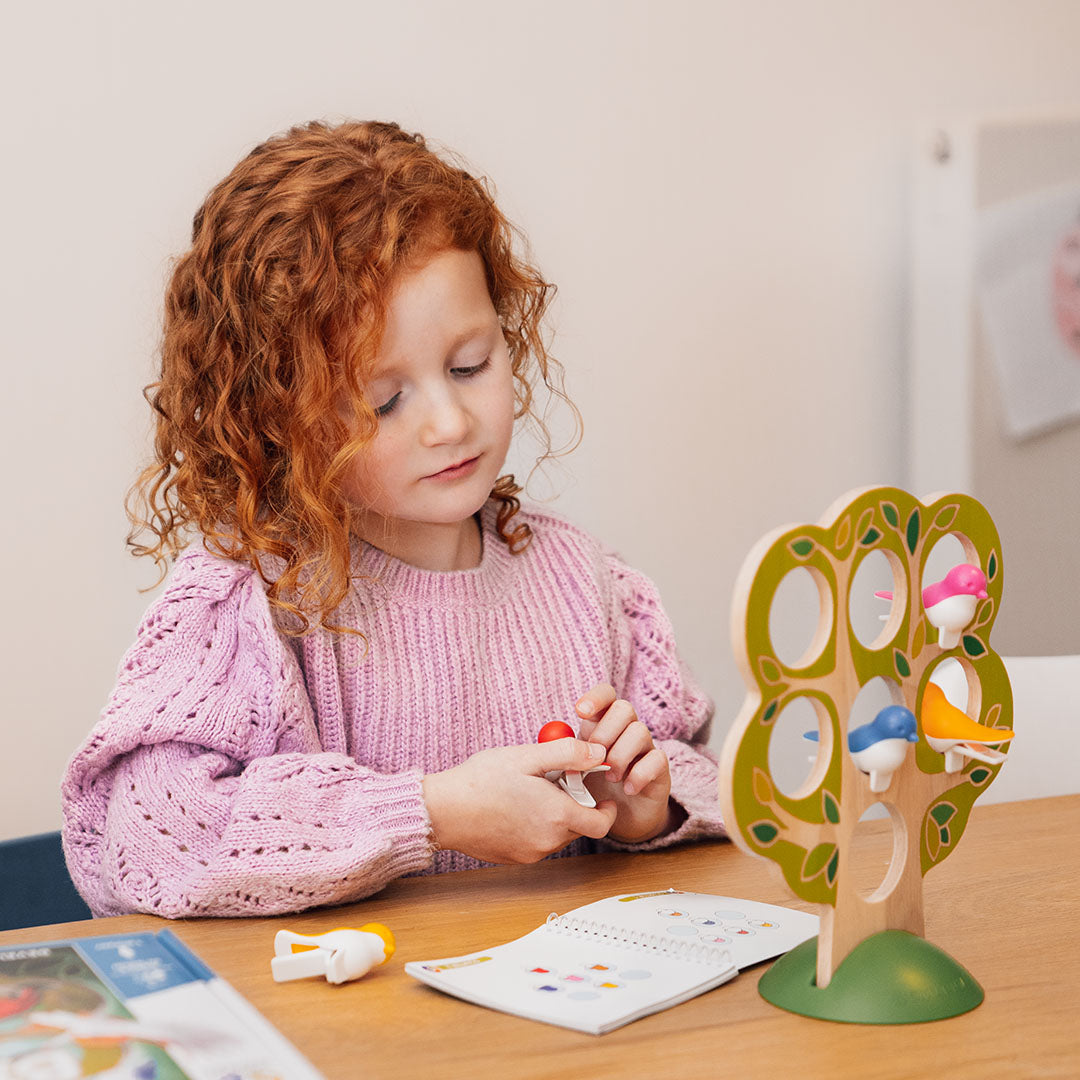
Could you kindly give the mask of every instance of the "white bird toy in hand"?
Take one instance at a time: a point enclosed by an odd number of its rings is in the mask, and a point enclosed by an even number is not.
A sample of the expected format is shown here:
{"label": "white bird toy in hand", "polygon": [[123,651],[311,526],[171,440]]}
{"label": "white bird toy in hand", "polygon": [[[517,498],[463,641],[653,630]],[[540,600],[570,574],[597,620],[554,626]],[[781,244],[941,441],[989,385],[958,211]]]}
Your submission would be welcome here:
{"label": "white bird toy in hand", "polygon": [[[986,599],[988,595],[986,588],[987,582],[985,574],[978,566],[965,563],[953,567],[942,580],[925,587],[922,592],[922,603],[928,622],[939,630],[938,643],[942,649],[952,649],[959,643],[961,632],[973,620],[979,600]],[[890,591],[877,591],[875,597],[891,601],[894,594]]]}
{"label": "white bird toy in hand", "polygon": [[374,967],[388,960],[395,952],[395,941],[389,929],[381,924],[369,923],[358,929],[340,928],[318,935],[304,935],[286,930],[277,931],[274,942],[275,955],[270,962],[274,981],[281,982],[323,974],[329,983],[339,984],[361,977]]}

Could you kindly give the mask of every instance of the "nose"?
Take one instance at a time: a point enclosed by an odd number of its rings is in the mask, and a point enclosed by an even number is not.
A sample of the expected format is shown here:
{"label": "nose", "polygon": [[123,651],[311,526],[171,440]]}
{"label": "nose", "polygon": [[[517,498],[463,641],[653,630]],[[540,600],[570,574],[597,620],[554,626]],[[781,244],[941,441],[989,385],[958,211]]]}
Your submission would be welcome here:
{"label": "nose", "polygon": [[427,396],[420,437],[423,445],[431,447],[462,442],[469,431],[470,423],[470,416],[452,386],[441,387]]}

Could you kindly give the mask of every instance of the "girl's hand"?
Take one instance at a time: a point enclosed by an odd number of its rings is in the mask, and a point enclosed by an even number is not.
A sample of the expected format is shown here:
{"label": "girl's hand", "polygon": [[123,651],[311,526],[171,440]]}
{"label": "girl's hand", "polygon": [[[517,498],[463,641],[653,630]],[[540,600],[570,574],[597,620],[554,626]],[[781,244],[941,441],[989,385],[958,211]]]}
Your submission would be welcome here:
{"label": "girl's hand", "polygon": [[478,859],[495,863],[533,863],[559,850],[581,835],[598,839],[608,834],[617,815],[614,802],[602,802],[594,809],[583,807],[544,777],[550,771],[583,771],[604,762],[604,747],[576,739],[566,738],[542,744],[491,748],[474,754],[459,766],[423,777],[423,788],[435,840],[440,848],[457,850]]}
{"label": "girl's hand", "polygon": [[608,684],[599,684],[588,691],[576,704],[576,711],[582,722],[579,737],[606,748],[606,763],[611,766],[610,772],[590,774],[584,782],[596,799],[613,800],[618,810],[610,834],[612,839],[630,843],[645,841],[671,829],[677,822],[677,812],[669,806],[670,786],[669,762],[663,750],[654,745],[650,730],[638,718],[633,707],[628,701],[617,698],[615,690]]}

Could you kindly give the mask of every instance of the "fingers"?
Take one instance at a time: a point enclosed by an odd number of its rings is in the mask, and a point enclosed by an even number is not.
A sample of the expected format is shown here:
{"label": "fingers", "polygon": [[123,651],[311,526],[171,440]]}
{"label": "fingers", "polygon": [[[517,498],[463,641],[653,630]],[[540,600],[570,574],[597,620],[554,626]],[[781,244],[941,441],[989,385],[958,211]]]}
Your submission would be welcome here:
{"label": "fingers", "polygon": [[584,741],[580,739],[565,738],[550,742],[521,748],[529,753],[530,762],[528,771],[538,776],[553,771],[572,771],[583,772],[603,763],[606,753],[605,747],[598,743]]}
{"label": "fingers", "polygon": [[624,791],[629,796],[636,795],[658,781],[667,781],[670,770],[669,762],[666,754],[660,747],[653,747],[650,751],[638,760],[630,770],[624,782]]}
{"label": "fingers", "polygon": [[580,733],[587,739],[592,732],[591,725],[603,717],[608,708],[618,697],[614,687],[607,683],[598,683],[591,689],[585,691],[579,699],[575,706],[575,711],[581,719],[585,721]]}
{"label": "fingers", "polygon": [[593,809],[582,807],[572,800],[567,800],[570,804],[564,821],[567,828],[574,833],[596,839],[606,836],[614,824],[617,813],[616,802],[609,800],[602,801]]}

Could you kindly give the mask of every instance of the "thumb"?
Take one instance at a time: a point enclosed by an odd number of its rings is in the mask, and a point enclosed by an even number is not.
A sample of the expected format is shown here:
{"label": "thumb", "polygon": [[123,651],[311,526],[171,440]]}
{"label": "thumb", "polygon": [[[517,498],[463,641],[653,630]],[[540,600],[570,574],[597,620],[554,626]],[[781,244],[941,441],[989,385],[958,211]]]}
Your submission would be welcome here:
{"label": "thumb", "polygon": [[549,742],[535,745],[529,748],[532,752],[534,764],[533,770],[538,776],[551,771],[585,771],[601,764],[606,756],[606,749],[603,745],[569,737]]}

